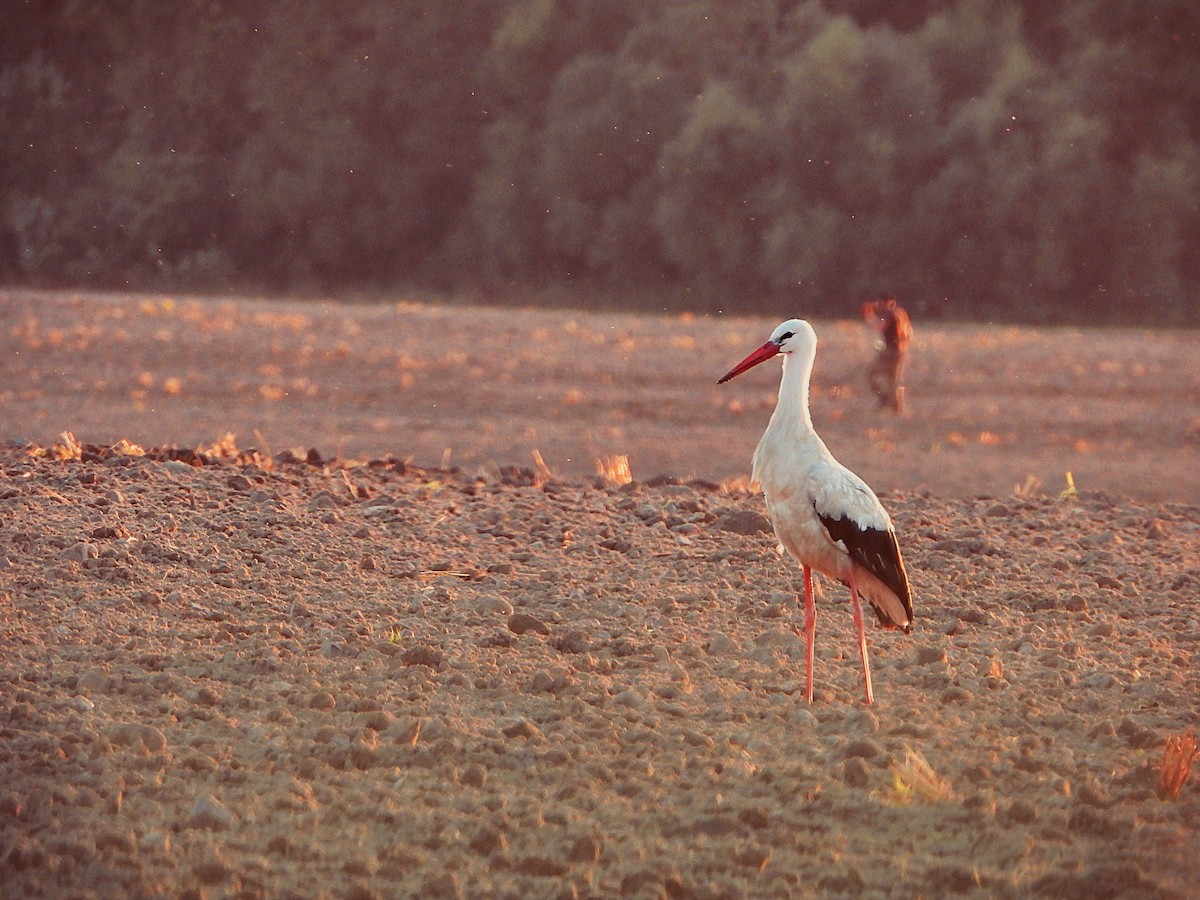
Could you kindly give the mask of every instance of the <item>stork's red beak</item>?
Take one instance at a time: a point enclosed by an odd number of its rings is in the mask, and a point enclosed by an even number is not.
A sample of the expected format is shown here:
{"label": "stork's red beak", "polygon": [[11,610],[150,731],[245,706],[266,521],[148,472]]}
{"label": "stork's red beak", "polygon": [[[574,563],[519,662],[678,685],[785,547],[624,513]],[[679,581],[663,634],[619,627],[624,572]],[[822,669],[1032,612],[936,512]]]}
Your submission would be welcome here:
{"label": "stork's red beak", "polygon": [[753,352],[721,378],[719,379],[718,384],[722,384],[751,368],[773,357],[779,353],[779,345],[773,341],[769,341]]}

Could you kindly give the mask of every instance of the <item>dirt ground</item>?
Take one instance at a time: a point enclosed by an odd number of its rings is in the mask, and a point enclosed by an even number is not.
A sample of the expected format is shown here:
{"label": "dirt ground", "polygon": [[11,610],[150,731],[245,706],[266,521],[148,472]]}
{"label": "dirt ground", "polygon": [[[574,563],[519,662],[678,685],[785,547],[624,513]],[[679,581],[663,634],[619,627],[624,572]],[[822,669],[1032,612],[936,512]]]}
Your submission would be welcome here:
{"label": "dirt ground", "polygon": [[[1200,341],[1195,334],[917,326],[905,418],[875,412],[861,385],[872,337],[857,323],[822,323],[813,418],[832,450],[879,490],[896,523],[914,586],[914,634],[870,633],[876,704],[865,707],[845,589],[827,584],[818,602],[817,699],[805,704],[795,565],[779,554],[745,473],[773,403],[779,370],[768,364],[720,388],[715,379],[767,337],[774,321],[433,307],[0,293],[0,532],[0,897],[941,897],[1189,897],[1200,882],[1200,791],[1193,777],[1173,799],[1161,780],[1165,741],[1197,724],[1196,652],[1200,649]],[[598,477],[596,457],[628,456],[632,484]]]}
{"label": "dirt ground", "polygon": [[[0,438],[49,444],[69,429],[82,441],[197,447],[233,432],[239,445],[273,453],[315,447],[324,455],[358,460],[393,455],[423,466],[458,466],[472,474],[505,465],[530,465],[533,449],[561,476],[593,475],[596,458],[624,454],[638,480],[664,474],[719,482],[748,475],[750,457],[775,403],[779,368],[767,365],[719,387],[716,379],[768,337],[777,319],[662,317],[392,304],[354,305],[9,292],[0,294]],[[1146,500],[1200,503],[1200,332],[1044,329],[939,325],[918,322],[906,380],[909,417],[878,413],[864,386],[874,336],[859,322],[815,322],[820,338],[813,401],[815,423],[836,456],[878,490],[928,491],[939,497],[1011,494],[1015,488],[1059,494],[1070,471],[1078,488]],[[778,321],[803,312],[781,309]]]}

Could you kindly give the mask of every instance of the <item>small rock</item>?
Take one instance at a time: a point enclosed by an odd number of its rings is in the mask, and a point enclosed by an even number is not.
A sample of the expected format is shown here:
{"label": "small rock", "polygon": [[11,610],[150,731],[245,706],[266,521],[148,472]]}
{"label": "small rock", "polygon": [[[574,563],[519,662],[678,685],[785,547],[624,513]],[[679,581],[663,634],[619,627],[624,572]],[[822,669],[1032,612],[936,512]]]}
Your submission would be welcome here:
{"label": "small rock", "polygon": [[171,842],[170,833],[163,831],[152,831],[142,836],[143,837],[137,842],[142,851],[156,854],[165,855],[169,853],[171,849]]}
{"label": "small rock", "polygon": [[982,886],[982,878],[977,870],[964,865],[949,863],[936,865],[925,872],[925,882],[936,890],[940,890],[950,894],[965,894],[976,890]]}
{"label": "small rock", "polygon": [[501,727],[501,731],[506,737],[513,738],[519,737],[528,738],[541,737],[542,733],[538,727],[528,719],[521,718],[510,722]]}
{"label": "small rock", "polygon": [[476,611],[484,615],[491,615],[512,616],[513,612],[512,604],[507,600],[501,597],[493,596],[485,596],[476,601]]}
{"label": "small rock", "polygon": [[308,705],[310,709],[325,710],[331,710],[335,708],[336,704],[336,700],[330,692],[317,692],[310,700]]}
{"label": "small rock", "polygon": [[93,668],[84,673],[78,680],[76,684],[76,690],[85,693],[102,693],[108,689],[110,682],[109,677],[100,669]]}
{"label": "small rock", "polygon": [[537,877],[558,878],[567,872],[569,866],[566,862],[547,856],[534,854],[517,860],[514,864],[514,871],[520,873]]}
{"label": "small rock", "polygon": [[236,817],[223,804],[210,794],[201,792],[196,798],[190,810],[187,827],[214,830],[225,830],[234,827],[237,823]]}
{"label": "small rock", "polygon": [[469,842],[468,846],[477,853],[483,856],[490,856],[497,853],[502,852],[508,848],[508,843],[504,834],[490,825],[482,825]]}
{"label": "small rock", "polygon": [[770,824],[770,816],[768,812],[765,808],[756,806],[741,810],[738,815],[738,819],[744,824],[755,829],[762,829],[767,828]]}
{"label": "small rock", "polygon": [[796,708],[790,715],[790,719],[793,724],[803,728],[810,728],[818,725],[818,720],[814,714],[809,710],[804,708]]}
{"label": "small rock", "polygon": [[102,852],[108,850],[130,855],[136,851],[136,843],[131,832],[125,831],[109,831],[100,833],[95,839],[95,846],[97,850]]}
{"label": "small rock", "polygon": [[110,728],[108,734],[109,740],[115,745],[127,748],[136,752],[153,753],[159,753],[165,751],[167,744],[166,739],[163,733],[155,727],[138,723],[119,723]]}
{"label": "small rock", "polygon": [[956,703],[965,701],[971,698],[971,693],[961,687],[953,686],[944,691],[941,696],[941,703]]}
{"label": "small rock", "polygon": [[587,652],[593,648],[594,642],[589,634],[579,629],[571,629],[557,636],[552,642],[552,646],[558,651],[573,654],[581,654]]}
{"label": "small rock", "polygon": [[764,870],[770,861],[772,856],[771,849],[752,844],[739,848],[734,854],[734,861],[740,865],[759,871]]}
{"label": "small rock", "polygon": [[709,641],[706,647],[707,651],[711,656],[720,657],[731,657],[736,656],[740,653],[740,649],[737,643],[727,635],[723,633],[716,633]]}
{"label": "small rock", "polygon": [[600,861],[603,850],[603,845],[600,839],[593,835],[585,835],[576,839],[570,846],[567,853],[567,858],[572,862],[588,864],[594,864]]}
{"label": "small rock", "polygon": [[214,857],[197,864],[193,870],[194,874],[199,881],[205,884],[212,885],[220,883],[230,877],[232,870],[222,861]]}
{"label": "small rock", "polygon": [[403,724],[398,724],[395,730],[395,740],[397,744],[404,746],[415,746],[419,739],[421,734],[422,728],[421,720],[414,718]]}
{"label": "small rock", "polygon": [[916,665],[926,665],[947,662],[947,653],[945,647],[940,645],[933,646],[922,646],[917,648],[916,653]]}
{"label": "small rock", "polygon": [[143,724],[139,726],[141,740],[144,747],[149,753],[161,753],[165,751],[167,747],[167,741],[165,736],[162,731],[153,726]]}
{"label": "small rock", "polygon": [[872,741],[865,739],[858,739],[848,742],[843,752],[844,757],[848,759],[852,758],[871,759],[879,756],[882,752],[878,744]]}
{"label": "small rock", "polygon": [[534,693],[551,693],[556,694],[572,685],[573,681],[568,673],[564,671],[547,672],[543,671],[536,671],[531,678],[528,687],[528,691]]}
{"label": "small rock", "polygon": [[1085,612],[1088,608],[1087,600],[1082,595],[1076,594],[1072,594],[1064,599],[1062,605],[1064,609],[1070,612]]}
{"label": "small rock", "polygon": [[211,707],[219,704],[221,700],[221,696],[219,692],[210,686],[206,685],[198,689],[188,693],[187,698],[192,702],[198,705]]}
{"label": "small rock", "polygon": [[84,562],[88,560],[97,558],[99,554],[98,548],[93,544],[83,542],[79,542],[61,551],[59,555],[60,559],[68,561]]}
{"label": "small rock", "polygon": [[462,784],[475,788],[480,788],[486,783],[488,776],[488,770],[478,763],[471,763],[462,772],[459,779]]}
{"label": "small rock", "polygon": [[306,506],[307,509],[311,511],[335,509],[338,505],[336,500],[332,495],[325,491],[321,491],[313,496]]}
{"label": "small rock", "polygon": [[871,779],[868,767],[861,757],[855,756],[846,760],[843,766],[843,778],[849,786],[859,788],[866,787]]}
{"label": "small rock", "polygon": [[232,489],[238,491],[250,491],[253,487],[253,483],[246,476],[239,474],[228,476],[226,480],[227,485]]}
{"label": "small rock", "polygon": [[1075,800],[1076,804],[1090,806],[1102,809],[1107,808],[1112,805],[1112,801],[1100,794],[1095,787],[1089,784],[1085,784],[1078,789],[1075,795]]}
{"label": "small rock", "polygon": [[1072,809],[1067,821],[1068,830],[1096,836],[1106,836],[1118,834],[1120,830],[1110,818],[1094,806],[1080,805]]}
{"label": "small rock", "polygon": [[758,512],[747,510],[738,510],[725,513],[717,518],[712,524],[713,529],[749,536],[760,533],[771,534],[773,529],[767,517]]}
{"label": "small rock", "polygon": [[1012,823],[1028,825],[1034,822],[1037,818],[1037,810],[1032,804],[1022,800],[1015,800],[998,817],[1005,823]]}
{"label": "small rock", "polygon": [[550,627],[536,617],[526,613],[514,613],[508,620],[507,626],[514,634],[525,634],[529,632],[545,635],[550,633]]}
{"label": "small rock", "polygon": [[404,650],[400,655],[401,663],[405,666],[414,666],[419,665],[437,669],[445,662],[445,655],[442,651],[435,647],[427,645],[419,645]]}
{"label": "small rock", "polygon": [[430,898],[462,898],[464,894],[460,880],[454,872],[446,871],[436,874],[429,874],[418,887],[415,895]]}

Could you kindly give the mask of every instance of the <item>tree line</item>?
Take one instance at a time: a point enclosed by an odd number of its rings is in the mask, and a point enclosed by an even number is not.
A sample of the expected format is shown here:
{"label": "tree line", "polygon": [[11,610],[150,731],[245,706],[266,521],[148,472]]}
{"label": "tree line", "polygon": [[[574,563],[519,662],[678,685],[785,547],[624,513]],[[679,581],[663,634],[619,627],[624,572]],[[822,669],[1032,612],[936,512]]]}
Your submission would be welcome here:
{"label": "tree line", "polygon": [[1033,0],[747,0],[459,0],[345,0],[336,4],[285,4],[256,0],[130,0],[119,5],[51,0],[21,4],[0,33],[0,219],[4,280],[50,285],[212,290],[381,291],[418,288],[496,298],[539,291],[585,305],[596,298],[626,306],[838,314],[883,291],[954,317],[1035,321],[1197,324],[1200,292],[1200,7],[1191,0],[1079,0],[1052,5]]}

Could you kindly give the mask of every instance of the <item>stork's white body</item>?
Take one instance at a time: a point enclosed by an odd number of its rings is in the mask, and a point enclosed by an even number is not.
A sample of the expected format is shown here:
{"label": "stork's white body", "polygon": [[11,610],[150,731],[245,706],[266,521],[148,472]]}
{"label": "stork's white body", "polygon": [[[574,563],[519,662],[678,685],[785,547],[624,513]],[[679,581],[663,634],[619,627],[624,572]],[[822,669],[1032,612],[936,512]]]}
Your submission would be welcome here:
{"label": "stork's white body", "polygon": [[813,700],[813,644],[815,629],[815,605],[812,594],[811,569],[850,587],[862,659],[867,702],[874,700],[859,595],[869,600],[882,626],[910,630],[912,621],[911,595],[891,520],[873,491],[856,475],[836,461],[813,427],[809,410],[809,386],[816,349],[816,335],[809,323],[792,319],[776,328],[770,341],[732,370],[723,381],[777,354],[784,356],[778,403],[753,457],[753,477],[762,489],[775,533],[782,546],[803,566],[805,583],[808,701]]}

